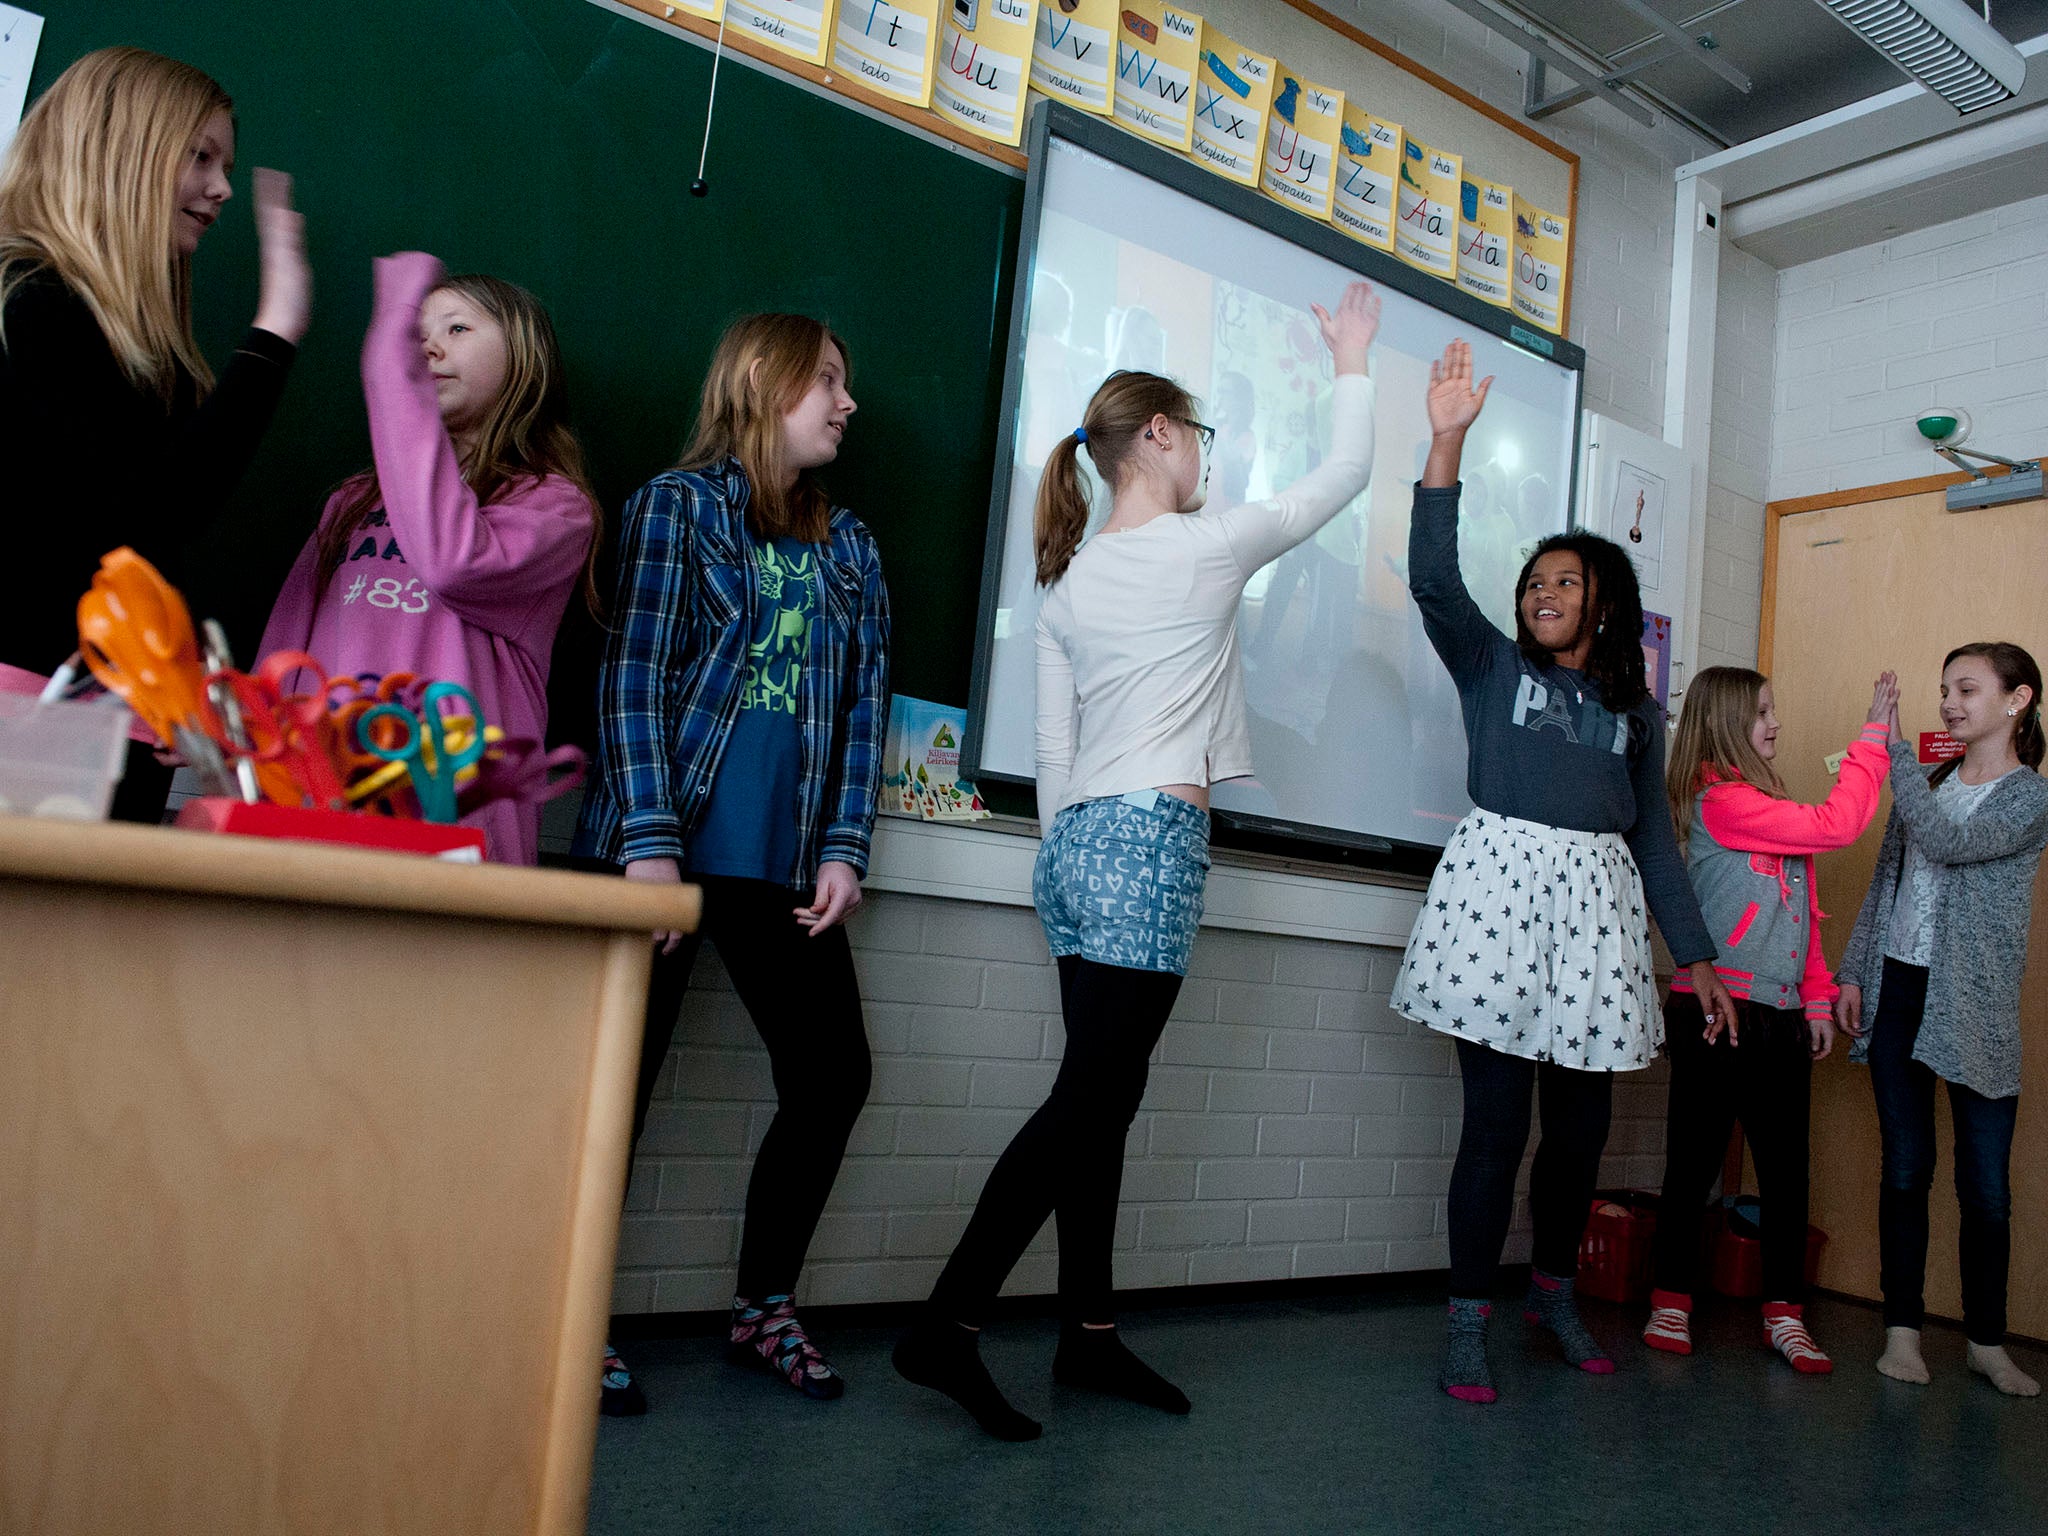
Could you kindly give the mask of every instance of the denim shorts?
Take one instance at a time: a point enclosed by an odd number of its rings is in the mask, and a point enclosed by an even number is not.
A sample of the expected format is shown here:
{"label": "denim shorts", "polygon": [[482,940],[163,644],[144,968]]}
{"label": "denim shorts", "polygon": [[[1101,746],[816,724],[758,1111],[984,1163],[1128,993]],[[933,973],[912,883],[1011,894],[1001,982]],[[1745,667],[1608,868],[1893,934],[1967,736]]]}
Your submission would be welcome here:
{"label": "denim shorts", "polygon": [[1076,954],[1098,963],[1184,976],[1203,909],[1204,884],[1209,866],[1209,817],[1204,810],[1175,796],[1149,789],[1074,804],[1059,812],[1043,841],[1034,871],[1033,900],[1054,956]]}

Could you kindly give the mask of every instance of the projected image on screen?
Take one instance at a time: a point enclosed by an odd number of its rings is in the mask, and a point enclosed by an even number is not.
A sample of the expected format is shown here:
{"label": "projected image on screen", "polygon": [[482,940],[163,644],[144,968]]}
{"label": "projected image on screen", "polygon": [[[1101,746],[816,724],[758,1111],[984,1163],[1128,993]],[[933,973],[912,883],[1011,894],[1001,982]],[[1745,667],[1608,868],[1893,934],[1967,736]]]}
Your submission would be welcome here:
{"label": "projected image on screen", "polygon": [[[1465,809],[1465,742],[1455,692],[1426,639],[1405,582],[1410,499],[1430,441],[1423,401],[1429,362],[1454,335],[1474,343],[1475,369],[1499,376],[1465,451],[1460,550],[1468,587],[1493,620],[1513,632],[1513,581],[1529,543],[1566,525],[1577,377],[1393,290],[1383,290],[1383,320],[1369,367],[1377,385],[1375,473],[1367,490],[1317,534],[1251,579],[1238,618],[1257,777],[1214,786],[1215,807],[1333,831],[1440,845]],[[1316,465],[1330,438],[1333,372],[1309,304],[1334,305],[1353,271],[1055,137],[1045,164],[1042,210],[1031,264],[1009,493],[980,749],[981,772],[1032,778],[1035,590],[1030,512],[1048,450],[1079,423],[1089,395],[1111,370],[1130,367],[1172,375],[1195,393],[1215,434],[1207,504],[1217,510],[1273,494]],[[1107,489],[1098,485],[1094,528],[1109,512]]]}

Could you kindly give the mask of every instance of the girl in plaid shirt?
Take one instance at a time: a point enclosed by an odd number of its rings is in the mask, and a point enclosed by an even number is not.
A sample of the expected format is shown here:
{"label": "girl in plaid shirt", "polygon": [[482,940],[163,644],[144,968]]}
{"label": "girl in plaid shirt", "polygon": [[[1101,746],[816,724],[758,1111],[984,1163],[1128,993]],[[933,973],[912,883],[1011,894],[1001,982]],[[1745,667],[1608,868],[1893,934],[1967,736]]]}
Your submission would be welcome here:
{"label": "girl in plaid shirt", "polygon": [[[844,1382],[808,1339],[792,1307],[796,1279],[870,1083],[869,1053],[844,919],[859,902],[879,789],[888,703],[888,604],[876,546],[866,527],[827,499],[816,472],[835,458],[854,407],[844,344],[820,322],[796,315],[755,315],[733,323],[718,345],[684,461],[637,491],[623,512],[613,627],[599,676],[599,761],[577,836],[577,851],[620,868],[629,880],[700,883],[705,913],[698,935],[657,935],[636,1104],[636,1140],[672,1036],[699,941],[711,939],[770,1055],[779,1103],[751,1173],[732,1319],[732,1358],[776,1372],[811,1399],[837,1398]],[[645,1400],[608,1349],[605,1406],[608,1412],[640,1412]]]}

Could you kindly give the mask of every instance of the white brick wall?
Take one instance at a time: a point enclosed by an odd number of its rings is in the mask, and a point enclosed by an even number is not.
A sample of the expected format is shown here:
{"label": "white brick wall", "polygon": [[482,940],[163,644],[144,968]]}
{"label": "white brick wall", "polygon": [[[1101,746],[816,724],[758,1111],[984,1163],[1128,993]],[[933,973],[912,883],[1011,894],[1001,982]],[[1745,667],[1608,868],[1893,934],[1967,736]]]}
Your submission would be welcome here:
{"label": "white brick wall", "polygon": [[[1386,1004],[1399,953],[1377,948],[1204,930],[1175,1013],[1154,1056],[1148,1093],[1131,1135],[1116,1250],[1116,1283],[1124,1289],[1433,1268],[1446,1264],[1444,1202],[1461,1119],[1452,1045],[1397,1017]],[[963,1228],[994,1159],[1049,1088],[1063,1046],[1055,974],[1034,916],[1026,909],[873,893],[852,926],[876,1071],[874,1087],[814,1246],[802,1293],[812,1303],[917,1299],[926,1293]],[[774,1105],[766,1060],[713,952],[702,956],[634,1168],[622,1230],[613,1306],[620,1312],[707,1310],[731,1297],[748,1170]],[[1662,1069],[1620,1079],[1605,1180],[1654,1187],[1661,1176]],[[1049,1293],[1056,1282],[1050,1224],[1013,1278],[1010,1293]],[[1508,1257],[1527,1259],[1520,1210]]]}
{"label": "white brick wall", "polygon": [[1948,468],[1926,448],[1911,424],[1916,413],[1935,403],[1964,407],[1975,418],[1977,443],[2014,458],[2048,449],[2048,198],[2042,196],[1782,271],[1778,286],[1776,417],[1769,490],[1773,500],[1938,474]]}
{"label": "white brick wall", "polygon": [[1725,243],[1720,255],[1709,466],[1697,666],[1754,666],[1757,657],[1761,596],[1764,513],[1772,445],[1777,321],[1777,271],[1755,257]]}

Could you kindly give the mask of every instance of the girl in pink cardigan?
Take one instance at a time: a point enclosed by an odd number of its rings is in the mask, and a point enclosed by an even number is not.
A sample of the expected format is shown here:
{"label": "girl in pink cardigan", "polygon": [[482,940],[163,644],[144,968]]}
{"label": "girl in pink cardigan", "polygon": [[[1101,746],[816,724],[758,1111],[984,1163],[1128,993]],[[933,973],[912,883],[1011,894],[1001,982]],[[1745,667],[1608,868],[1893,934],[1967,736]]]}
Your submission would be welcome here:
{"label": "girl in pink cardigan", "polygon": [[[548,314],[531,294],[494,277],[446,275],[435,257],[413,251],[375,261],[375,301],[361,359],[374,465],[336,490],[276,601],[260,651],[305,650],[333,677],[400,672],[462,684],[476,696],[486,721],[513,737],[543,741],[547,722],[546,682],[556,630],[580,577],[587,595],[600,517],[567,416],[559,347]],[[538,806],[526,801],[497,801],[467,819],[484,830],[492,860],[532,865],[538,854]],[[302,673],[285,685],[313,686]]]}
{"label": "girl in pink cardigan", "polygon": [[1666,1016],[1671,1069],[1665,1176],[1656,1239],[1652,1313],[1643,1339],[1651,1348],[1688,1355],[1693,1282],[1700,1249],[1698,1219],[1735,1122],[1741,1121],[1756,1163],[1761,1195],[1764,1341],[1800,1373],[1825,1374],[1833,1368],[1804,1325],[1811,1067],[1832,1050],[1834,985],[1822,951],[1813,854],[1848,846],[1862,835],[1876,810],[1886,768],[1885,725],[1898,696],[1895,676],[1887,671],[1877,680],[1867,721],[1845,754],[1835,786],[1818,806],[1789,799],[1774,765],[1778,727],[1770,682],[1747,668],[1713,667],[1697,673],[1689,687],[1667,766],[1667,788],[1701,912],[1720,951],[1713,968],[1735,1001],[1733,1018],[1708,1022],[1683,971],[1674,979]]}

